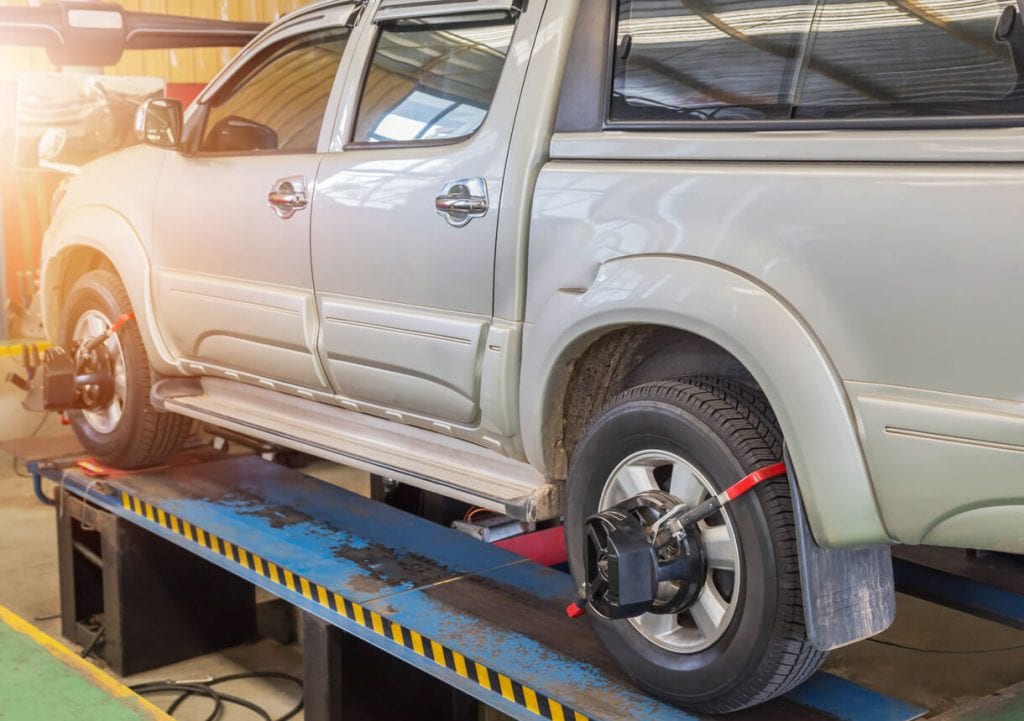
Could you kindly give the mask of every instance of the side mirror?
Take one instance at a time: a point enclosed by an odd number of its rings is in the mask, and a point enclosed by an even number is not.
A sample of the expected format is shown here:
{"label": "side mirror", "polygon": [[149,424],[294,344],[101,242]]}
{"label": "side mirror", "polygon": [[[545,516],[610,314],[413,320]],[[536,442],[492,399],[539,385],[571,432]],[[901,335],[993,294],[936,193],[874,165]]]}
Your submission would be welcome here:
{"label": "side mirror", "polygon": [[238,116],[228,116],[216,123],[204,141],[204,149],[216,152],[244,152],[278,150],[278,135],[272,128],[254,121]]}
{"label": "side mirror", "polygon": [[136,114],[134,128],[136,136],[140,142],[162,148],[173,149],[178,148],[181,138],[183,123],[183,106],[179,100],[166,98],[151,98],[143,102]]}

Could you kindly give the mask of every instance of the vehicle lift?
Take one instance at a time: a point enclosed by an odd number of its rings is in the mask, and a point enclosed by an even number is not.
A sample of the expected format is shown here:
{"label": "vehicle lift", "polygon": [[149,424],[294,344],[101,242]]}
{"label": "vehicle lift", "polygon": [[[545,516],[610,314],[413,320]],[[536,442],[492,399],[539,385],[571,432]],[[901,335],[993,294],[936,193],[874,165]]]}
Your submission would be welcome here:
{"label": "vehicle lift", "polygon": [[[185,450],[163,468],[127,473],[101,468],[62,448],[26,439],[17,454],[26,461],[39,495],[57,506],[63,634],[83,646],[101,641],[102,656],[122,676],[252,640],[256,630],[255,585],[303,612],[306,718],[310,721],[373,718],[481,718],[478,702],[519,720],[543,718],[559,721],[685,720],[698,718],[638,691],[602,648],[586,622],[569,619],[565,604],[578,593],[569,575],[453,530],[253,455],[229,455],[202,445]],[[1024,587],[991,582],[1006,575],[997,569],[968,580],[925,548],[898,557],[895,568],[903,590],[1020,628],[1024,626]],[[787,697],[730,716],[738,721],[765,719],[908,721],[926,715],[929,710],[821,672]],[[53,498],[41,491],[44,478],[57,484]],[[84,623],[99,613],[104,619],[100,630]]]}

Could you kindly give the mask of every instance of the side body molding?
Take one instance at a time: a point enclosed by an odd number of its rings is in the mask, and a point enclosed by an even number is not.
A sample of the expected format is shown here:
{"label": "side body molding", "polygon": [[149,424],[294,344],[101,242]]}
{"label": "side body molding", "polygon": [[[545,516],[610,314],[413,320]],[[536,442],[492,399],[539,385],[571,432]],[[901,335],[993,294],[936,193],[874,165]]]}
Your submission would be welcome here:
{"label": "side body molding", "polygon": [[110,260],[126,287],[150,362],[157,371],[166,374],[180,374],[155,324],[151,290],[150,260],[140,235],[125,217],[108,207],[96,205],[79,205],[57,217],[56,221],[47,232],[43,247],[42,272],[41,282],[43,315],[47,336],[55,342],[59,331],[62,286],[70,262],[82,249],[90,249],[103,255]]}
{"label": "side body molding", "polygon": [[544,442],[560,419],[559,398],[571,361],[604,332],[628,325],[653,324],[689,331],[719,344],[742,362],[758,381],[776,412],[787,441],[815,540],[827,548],[891,542],[884,528],[864,459],[857,428],[841,381],[817,340],[792,309],[765,287],[730,269],[681,255],[641,255],[618,258],[602,264],[592,285],[584,293],[557,291],[527,320],[520,399],[526,454],[535,466],[550,469],[558,467],[555,451]]}

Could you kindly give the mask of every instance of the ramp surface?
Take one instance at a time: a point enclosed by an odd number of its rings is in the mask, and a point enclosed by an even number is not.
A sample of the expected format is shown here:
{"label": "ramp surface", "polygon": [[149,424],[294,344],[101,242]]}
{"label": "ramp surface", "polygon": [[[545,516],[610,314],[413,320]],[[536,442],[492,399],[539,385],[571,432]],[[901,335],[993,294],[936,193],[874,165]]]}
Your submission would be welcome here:
{"label": "ramp surface", "polygon": [[[252,456],[97,479],[70,471],[52,471],[66,489],[114,511],[463,690],[517,719],[683,721],[695,717],[638,691],[605,652],[585,620],[571,621],[563,611],[574,590],[568,575],[539,565],[499,548]],[[820,719],[908,721],[924,714],[926,710],[821,673],[789,697],[730,717],[735,720]]]}

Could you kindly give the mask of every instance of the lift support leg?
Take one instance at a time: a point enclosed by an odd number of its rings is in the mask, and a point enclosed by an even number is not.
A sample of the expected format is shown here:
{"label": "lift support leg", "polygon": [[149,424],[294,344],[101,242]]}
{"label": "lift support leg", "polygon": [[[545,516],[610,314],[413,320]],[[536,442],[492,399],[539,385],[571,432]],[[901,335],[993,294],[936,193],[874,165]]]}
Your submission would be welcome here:
{"label": "lift support leg", "polygon": [[85,647],[92,644],[96,651],[119,676],[131,675],[250,641],[256,634],[255,594],[250,584],[162,538],[65,490],[57,505],[58,550],[60,577],[62,635]]}

